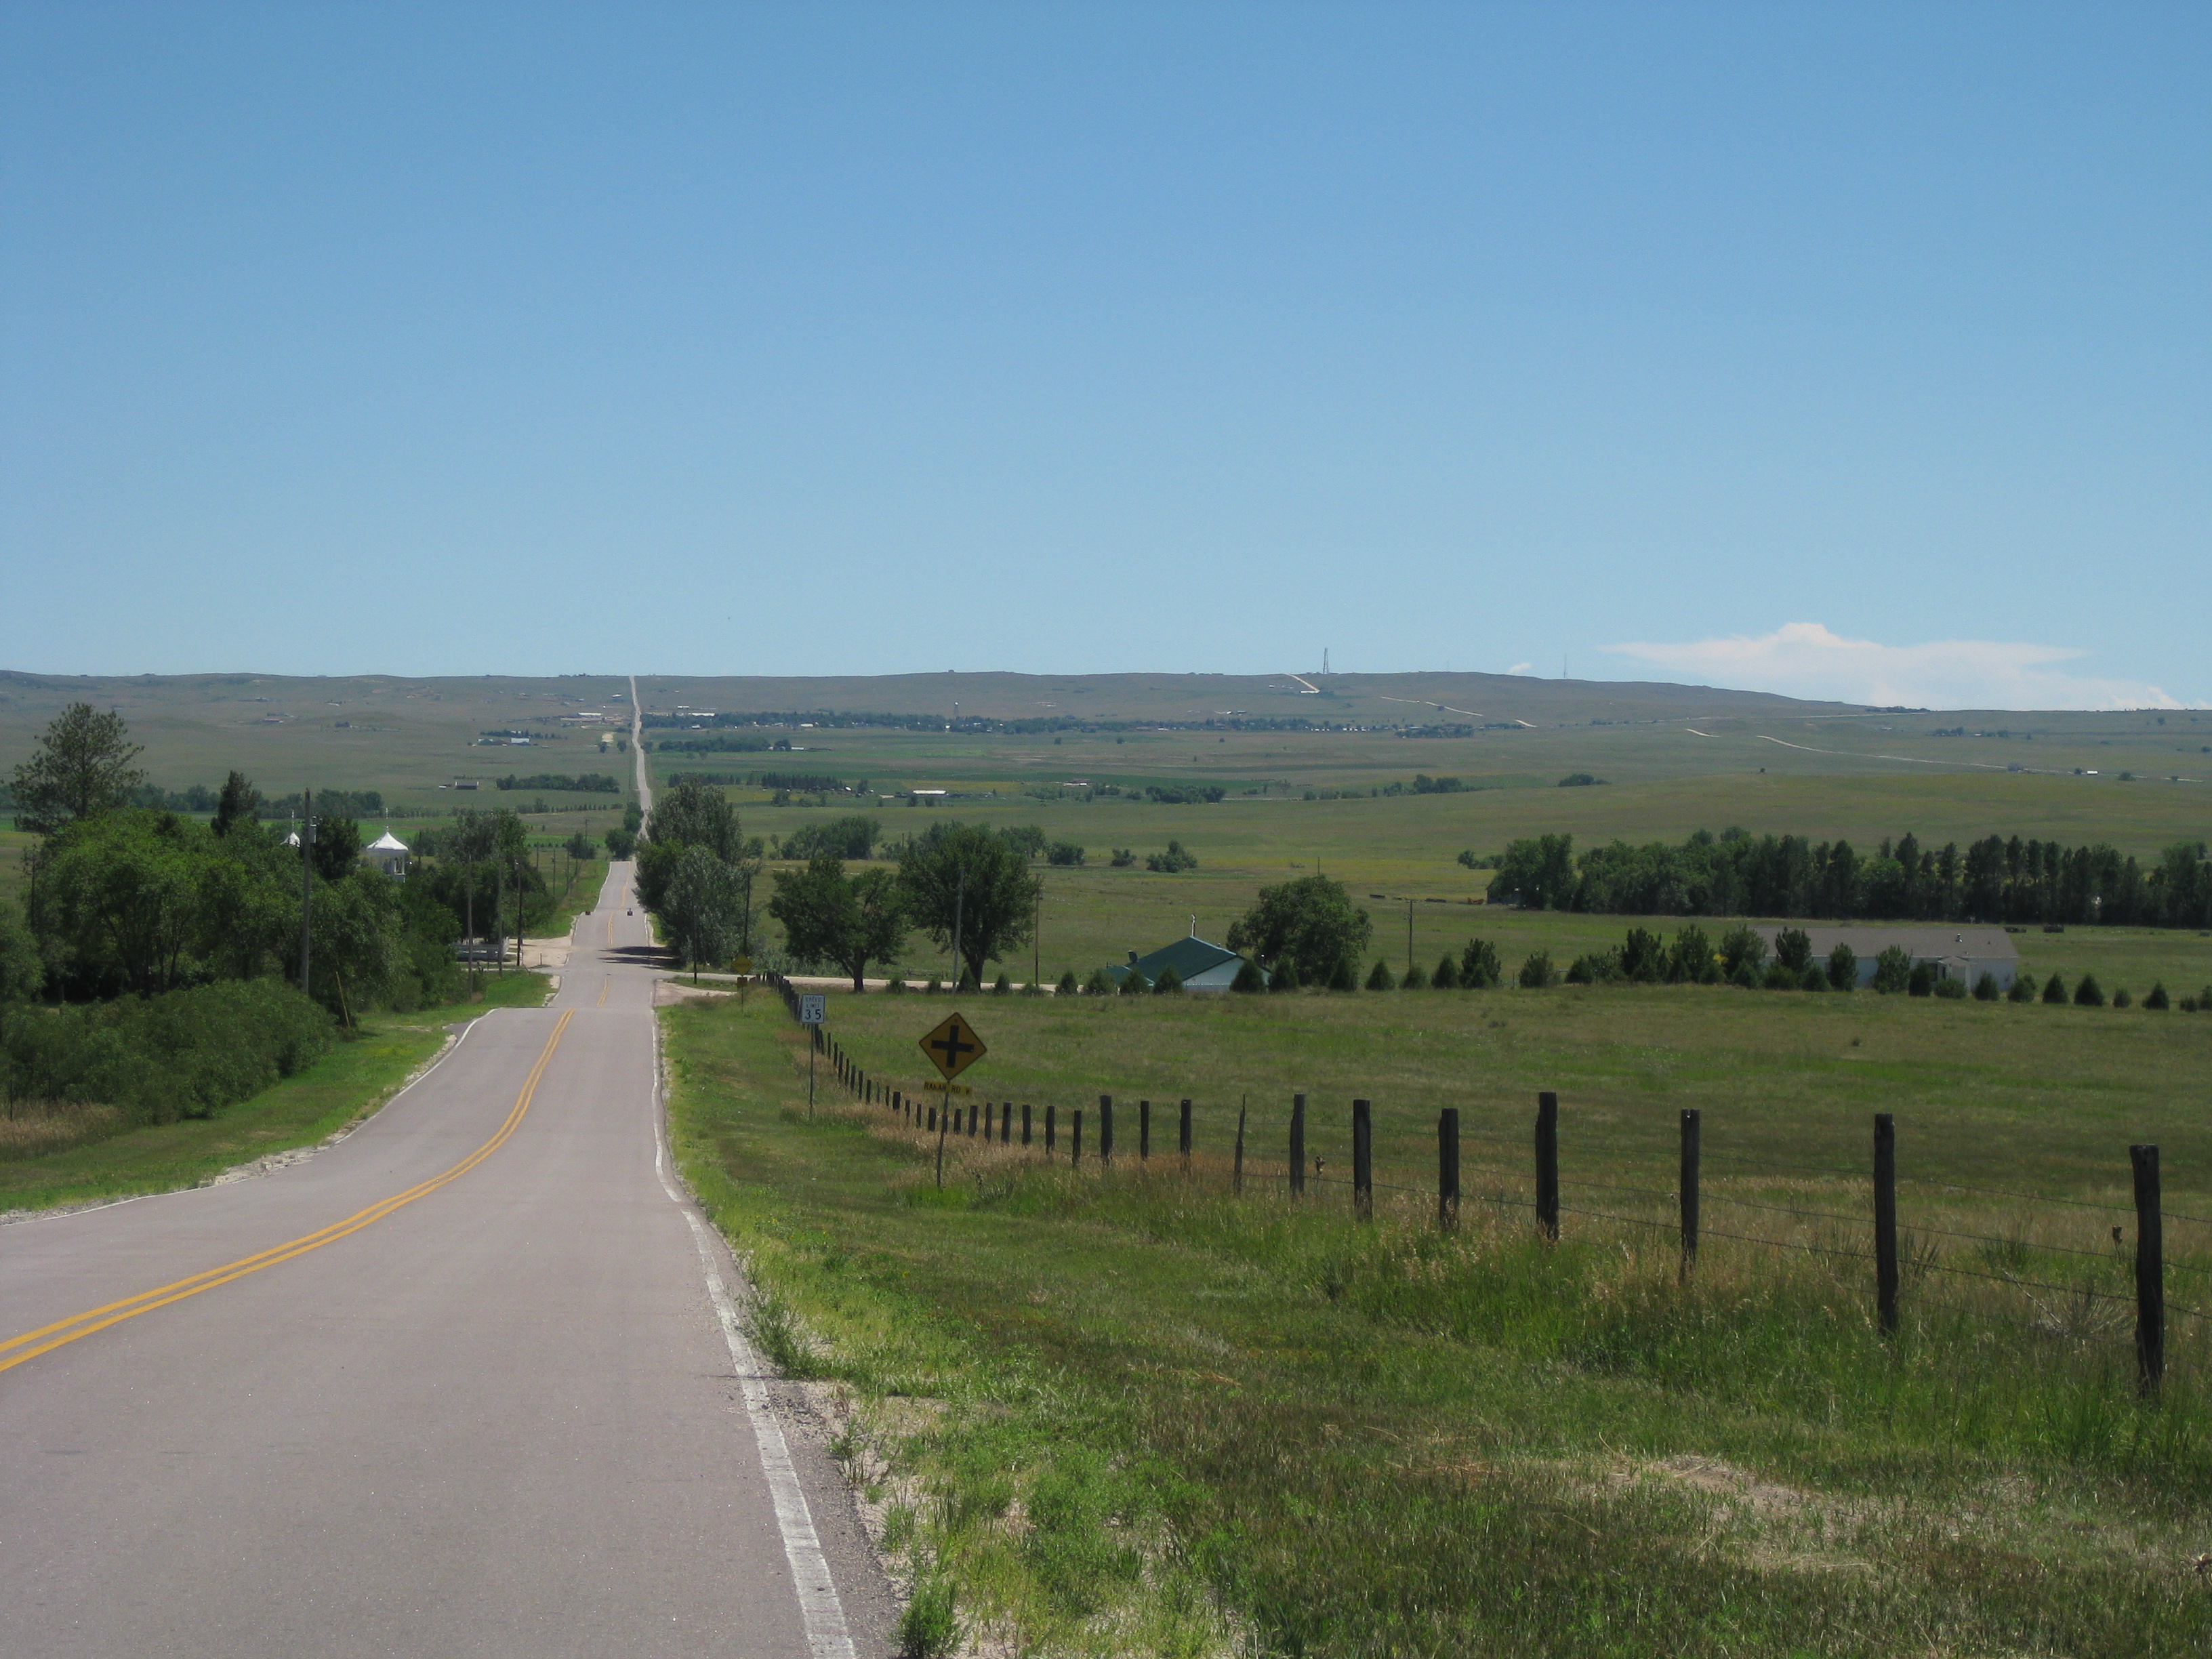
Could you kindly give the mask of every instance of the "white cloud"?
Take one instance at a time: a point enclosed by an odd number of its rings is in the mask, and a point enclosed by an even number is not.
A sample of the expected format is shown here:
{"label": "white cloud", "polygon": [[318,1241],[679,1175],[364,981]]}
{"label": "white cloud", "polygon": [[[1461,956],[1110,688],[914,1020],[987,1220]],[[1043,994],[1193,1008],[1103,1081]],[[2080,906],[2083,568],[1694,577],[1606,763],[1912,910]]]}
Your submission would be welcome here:
{"label": "white cloud", "polygon": [[1984,641],[1947,641],[1899,647],[1841,637],[1818,623],[1791,623],[1765,636],[1713,639],[1682,643],[1625,643],[1603,648],[1699,684],[1863,704],[1989,709],[2178,708],[2185,705],[2154,684],[2077,675],[2057,666],[2087,654],[2069,647]]}
{"label": "white cloud", "polygon": [[1533,665],[1528,662],[1520,662],[1512,665],[1505,672],[1510,674],[1519,675],[1528,674],[1532,672]]}

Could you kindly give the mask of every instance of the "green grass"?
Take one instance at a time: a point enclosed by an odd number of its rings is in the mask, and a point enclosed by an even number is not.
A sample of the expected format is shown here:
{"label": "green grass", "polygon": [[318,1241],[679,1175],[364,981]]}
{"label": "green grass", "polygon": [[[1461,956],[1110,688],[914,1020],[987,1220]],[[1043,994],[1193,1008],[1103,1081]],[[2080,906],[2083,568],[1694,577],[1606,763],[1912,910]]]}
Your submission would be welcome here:
{"label": "green grass", "polygon": [[[963,1619],[1027,1651],[1355,1654],[2146,1654],[2199,1650],[2212,1636],[2212,1604],[2187,1563],[2206,1547],[2208,1342],[2179,1321],[2166,1400],[2136,1405],[2124,1327],[2020,1322],[2013,1289],[1925,1269],[2049,1263],[2031,1229],[2017,1251],[1922,1240],[1897,1341],[1873,1334],[1863,1262],[1711,1242],[1686,1290],[1668,1236],[1571,1214],[1559,1247],[1536,1243],[1518,1209],[1474,1204],[1449,1239],[1413,1200],[1360,1224],[1328,1189],[1293,1204],[1262,1164],[1237,1198],[1218,1158],[1135,1167],[1133,1122],[1110,1176],[955,1137],[945,1190],[931,1184],[928,1146],[877,1111],[839,1106],[805,1121],[800,1049],[773,1003],[667,1010],[678,1159],[766,1291],[762,1340],[787,1366],[842,1382],[863,1403],[846,1449],[926,1581],[956,1583]],[[975,1073],[979,1096],[1094,1102],[1097,1089],[1202,1096],[1201,1152],[1222,1151],[1233,1077],[1269,1109],[1266,1139],[1279,1138],[1285,1069],[1314,1095],[1318,1134],[1342,1139],[1347,1085],[1379,1102],[1389,1170],[1412,1174],[1436,1094],[1525,1145],[1528,1085],[1559,1087],[1569,1177],[1612,1166],[1665,1189],[1674,1109],[1705,1107],[1710,1191],[1761,1192],[1717,1170],[1722,1154],[1863,1164],[1868,1105],[1895,1106],[1911,1173],[2109,1195],[2113,1139],[2154,1133],[2166,1142],[2170,1204],[2203,1203],[2204,1024],[2060,1024],[1946,1028],[1957,1006],[1840,998],[1778,1010],[1751,995],[1617,993],[1442,998],[1415,1018],[1358,998],[1063,1007],[1016,1000],[969,1007],[994,1050]],[[942,1003],[837,1000],[831,1028],[885,1077]],[[1863,1210],[1863,1191],[1843,1175],[1782,1188],[1802,1208]],[[1999,1231],[2000,1201],[1922,1194],[1914,1221],[1967,1218]]]}
{"label": "green grass", "polygon": [[511,973],[486,979],[482,1003],[371,1018],[355,1036],[295,1076],[210,1118],[129,1128],[96,1140],[26,1158],[0,1158],[0,1211],[31,1209],[198,1186],[228,1168],[269,1154],[315,1143],[378,1106],[443,1044],[447,1025],[498,1006],[532,1006],[544,997],[547,981],[540,975]]}

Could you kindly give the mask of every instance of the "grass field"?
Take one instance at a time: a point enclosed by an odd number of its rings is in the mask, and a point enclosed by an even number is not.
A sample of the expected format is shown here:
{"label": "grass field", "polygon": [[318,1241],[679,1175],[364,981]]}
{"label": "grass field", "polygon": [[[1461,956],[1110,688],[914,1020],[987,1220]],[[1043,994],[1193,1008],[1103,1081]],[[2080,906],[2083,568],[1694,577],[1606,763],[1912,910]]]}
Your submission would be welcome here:
{"label": "grass field", "polygon": [[380,1104],[417,1067],[440,1050],[449,1025],[502,1006],[533,1006],[546,994],[544,975],[513,972],[486,977],[481,1003],[373,1018],[351,1038],[290,1079],[210,1118],[137,1127],[36,1156],[0,1158],[0,1212],[32,1209],[196,1186],[231,1166],[320,1140]]}
{"label": "grass field", "polygon": [[[931,1178],[933,1142],[873,1109],[804,1106],[802,1049],[774,1001],[669,1010],[672,1126],[685,1174],[753,1266],[762,1340],[787,1366],[842,1383],[860,1407],[840,1446],[923,1583],[950,1582],[972,1626],[1020,1651],[1305,1654],[2167,1654],[2212,1641],[2212,1602],[2191,1563],[2206,1550],[2211,1352],[2202,1323],[2177,1317],[2163,1402],[2136,1403],[2125,1322],[2090,1297],[2041,1307],[2022,1283],[2115,1284],[2114,1214],[1943,1189],[1936,1181],[2101,1202],[2117,1197],[2130,1139],[2163,1140],[2171,1208],[2208,1214],[2205,1073],[2212,1023],[2003,1019],[2031,1011],[1851,997],[1770,1006],[1751,994],[1624,991],[1365,998],[963,1005],[991,1044],[975,1097],[1060,1104],[1060,1160],[953,1136],[944,1189]],[[1286,1094],[1306,1090],[1328,1174],[1345,1172],[1349,1096],[1377,1103],[1379,1178],[1427,1188],[1435,1104],[1466,1113],[1474,1190],[1523,1197],[1531,1096],[1561,1091],[1564,1238],[1541,1245],[1517,1204],[1469,1201],[1457,1234],[1437,1234],[1425,1194],[1383,1195],[1368,1224],[1326,1182],[1297,1202],[1280,1191]],[[1899,1336],[1875,1334],[1867,1265],[1844,1254],[1865,1205],[1869,1113],[1897,1112],[1911,1261]],[[1664,1205],[1589,1182],[1669,1195],[1676,1109],[1704,1110],[1708,1227],[1822,1244],[1807,1252],[1711,1239],[1684,1287],[1671,1235],[1632,1223]],[[830,1028],[879,1077],[912,1079],[912,1043],[945,1002],[834,999]],[[1158,1119],[1153,1161],[1138,1163],[1133,1095],[1197,1100],[1200,1159],[1185,1175]],[[2203,1285],[2209,1239],[2173,1221],[2175,1300]],[[1231,1194],[1224,1158],[1243,1097],[1253,1105],[1246,1190]],[[1121,1097],[1115,1170],[1096,1164],[1096,1096]],[[1089,1111],[1091,1158],[1067,1167],[1068,1112]]]}

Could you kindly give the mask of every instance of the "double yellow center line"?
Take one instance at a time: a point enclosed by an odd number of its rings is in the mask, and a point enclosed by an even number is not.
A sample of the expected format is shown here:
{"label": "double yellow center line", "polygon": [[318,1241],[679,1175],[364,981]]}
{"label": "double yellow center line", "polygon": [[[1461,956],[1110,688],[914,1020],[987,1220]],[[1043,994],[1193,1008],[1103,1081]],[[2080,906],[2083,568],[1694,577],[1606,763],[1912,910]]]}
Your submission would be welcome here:
{"label": "double yellow center line", "polygon": [[0,1372],[107,1328],[295,1258],[356,1233],[469,1172],[498,1150],[520,1126],[574,1012],[562,1013],[505,1120],[494,1133],[463,1159],[440,1174],[316,1231],[234,1261],[116,1302],[112,1302],[0,1342]]}

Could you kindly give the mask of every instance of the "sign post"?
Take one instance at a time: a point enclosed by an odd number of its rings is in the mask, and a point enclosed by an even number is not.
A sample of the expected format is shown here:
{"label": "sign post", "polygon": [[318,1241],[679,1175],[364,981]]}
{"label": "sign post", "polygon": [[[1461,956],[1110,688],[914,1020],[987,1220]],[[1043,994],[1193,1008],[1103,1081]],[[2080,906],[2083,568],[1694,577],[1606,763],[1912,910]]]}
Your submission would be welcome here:
{"label": "sign post", "polygon": [[825,997],[819,994],[801,994],[799,1000],[800,1023],[810,1030],[808,1115],[811,1121],[814,1113],[816,1056],[820,1045],[820,1030],[824,1019]]}
{"label": "sign post", "polygon": [[948,1121],[950,1100],[957,1077],[987,1052],[987,1047],[959,1013],[953,1012],[920,1041],[919,1046],[943,1077],[946,1108],[939,1114],[939,1135],[937,1151],[936,1184],[941,1188],[945,1128]]}

